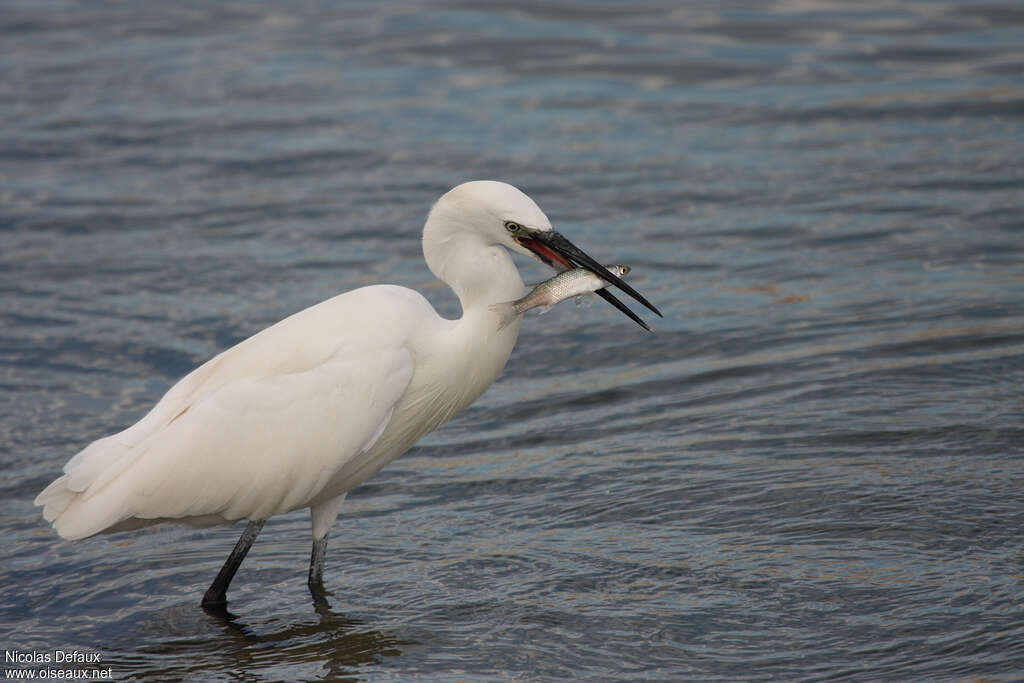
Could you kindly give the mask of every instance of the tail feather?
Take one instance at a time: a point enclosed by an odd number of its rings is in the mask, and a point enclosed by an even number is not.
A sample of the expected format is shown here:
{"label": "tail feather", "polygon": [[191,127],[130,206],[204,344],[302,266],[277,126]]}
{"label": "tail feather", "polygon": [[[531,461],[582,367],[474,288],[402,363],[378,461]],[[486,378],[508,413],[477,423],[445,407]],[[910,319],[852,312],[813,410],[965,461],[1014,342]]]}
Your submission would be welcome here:
{"label": "tail feather", "polygon": [[52,524],[60,536],[74,540],[94,535],[132,515],[119,500],[115,506],[108,505],[113,501],[102,496],[96,496],[112,479],[125,470],[134,459],[133,448],[127,444],[118,440],[119,433],[92,443],[68,462],[64,469],[64,474],[56,479],[37,496],[34,502],[36,506],[43,506],[43,518]]}
{"label": "tail feather", "polygon": [[51,523],[66,511],[76,494],[67,487],[69,476],[63,474],[46,487],[34,500],[35,506],[44,506],[43,516],[46,521]]}
{"label": "tail feather", "polygon": [[133,514],[122,500],[96,495],[126,470],[146,451],[142,444],[147,438],[179,417],[187,410],[197,389],[212,376],[221,364],[225,354],[221,354],[193,371],[173,386],[161,400],[139,421],[118,433],[96,440],[69,460],[63,468],[64,474],[57,478],[36,497],[34,504],[43,507],[43,516],[62,537],[75,540],[107,531],[131,518]]}

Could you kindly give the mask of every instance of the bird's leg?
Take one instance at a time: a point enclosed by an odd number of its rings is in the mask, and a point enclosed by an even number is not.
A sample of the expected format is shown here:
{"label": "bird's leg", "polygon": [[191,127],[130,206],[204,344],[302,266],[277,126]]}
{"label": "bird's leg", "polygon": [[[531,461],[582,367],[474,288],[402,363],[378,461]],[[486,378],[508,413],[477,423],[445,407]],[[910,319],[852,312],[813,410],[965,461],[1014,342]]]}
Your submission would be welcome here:
{"label": "bird's leg", "polygon": [[265,520],[250,520],[237,543],[211,585],[203,597],[202,606],[208,609],[221,609],[226,603],[226,592],[231,581],[265,523]]}
{"label": "bird's leg", "polygon": [[323,584],[323,572],[328,533],[337,516],[346,494],[343,493],[333,498],[310,507],[311,515],[313,539],[308,580],[308,586],[316,606],[327,606]]}
{"label": "bird's leg", "polygon": [[308,578],[308,587],[315,601],[322,600],[324,596],[323,577],[323,573],[325,554],[327,543],[327,533],[322,537],[313,541]]}

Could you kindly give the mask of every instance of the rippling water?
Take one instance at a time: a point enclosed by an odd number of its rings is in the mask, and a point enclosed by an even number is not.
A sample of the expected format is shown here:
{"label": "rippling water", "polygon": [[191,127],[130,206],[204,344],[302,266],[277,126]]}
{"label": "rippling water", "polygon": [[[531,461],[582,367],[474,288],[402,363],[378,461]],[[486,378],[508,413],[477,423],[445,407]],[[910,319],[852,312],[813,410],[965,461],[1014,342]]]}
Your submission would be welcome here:
{"label": "rippling water", "polygon": [[[6,652],[96,651],[117,680],[504,679],[1012,679],[1024,677],[1024,237],[1024,11],[1014,2],[503,3],[173,3],[31,2],[3,2],[0,95],[0,529],[6,542],[0,573],[0,643]],[[650,336],[601,302],[528,318],[504,377],[473,406],[348,497],[327,557],[331,608],[315,612],[307,594],[308,514],[299,512],[270,521],[232,587],[230,623],[205,615],[196,603],[241,530],[161,528],[68,544],[47,529],[30,501],[84,443],[134,422],[179,376],[227,346],[307,305],[365,283],[392,282],[418,288],[449,316],[458,305],[423,265],[418,234],[430,203],[450,186],[472,178],[504,178],[532,195],[562,231],[597,257],[632,264],[632,281],[667,314]],[[527,281],[545,278],[540,266],[522,263]]]}

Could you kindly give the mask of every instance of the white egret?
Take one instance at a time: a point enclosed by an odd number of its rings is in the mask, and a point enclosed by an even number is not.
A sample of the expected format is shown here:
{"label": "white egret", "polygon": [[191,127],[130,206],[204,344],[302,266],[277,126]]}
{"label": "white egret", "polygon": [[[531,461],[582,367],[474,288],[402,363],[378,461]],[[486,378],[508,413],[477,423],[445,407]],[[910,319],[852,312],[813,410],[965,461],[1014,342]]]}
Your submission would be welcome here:
{"label": "white egret", "polygon": [[[522,297],[525,287],[507,250],[530,255],[557,269],[584,266],[661,315],[645,298],[553,230],[547,217],[529,197],[506,183],[478,180],[457,186],[435,203],[423,228],[423,251],[430,270],[456,292],[464,313],[459,320],[444,319],[415,290],[389,285],[366,286],[337,296],[292,315],[212,358],[177,382],[140,421],[120,432],[95,441],[68,461],[63,471],[35,500],[60,536],[73,540],[170,521],[199,527],[248,519],[248,526],[202,600],[206,609],[223,610],[230,582],[267,518],[307,506],[311,510],[313,543],[307,584],[315,597],[322,594],[322,571],[328,533],[346,494],[474,400],[499,376],[517,339],[520,318],[499,329],[499,317],[488,306]],[[643,322],[604,289],[601,294],[643,326]]]}

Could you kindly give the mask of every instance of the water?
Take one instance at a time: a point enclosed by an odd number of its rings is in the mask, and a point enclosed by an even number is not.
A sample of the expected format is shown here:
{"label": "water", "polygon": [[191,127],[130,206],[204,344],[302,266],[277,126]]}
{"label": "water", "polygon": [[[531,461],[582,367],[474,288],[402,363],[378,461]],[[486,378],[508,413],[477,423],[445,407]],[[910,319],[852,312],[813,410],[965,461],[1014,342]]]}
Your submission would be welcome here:
{"label": "water", "polygon": [[[0,643],[6,652],[95,651],[117,680],[317,680],[698,679],[1007,680],[1024,677],[1024,225],[1020,213],[1024,171],[1024,12],[1013,2],[536,3],[472,3],[147,3],[5,2],[0,17],[0,289],[0,530],[6,542],[0,570]],[[348,497],[326,558],[331,609],[316,612],[307,595],[308,514],[299,511],[269,522],[229,594],[234,621],[220,622],[196,606],[241,527],[197,531],[168,527],[68,544],[47,529],[30,501],[84,443],[134,422],[180,376],[210,356],[296,310],[366,282],[393,282],[420,289],[448,316],[458,305],[421,262],[418,235],[429,204],[450,186],[472,178],[502,178],[528,191],[562,231],[599,260],[632,264],[631,281],[667,314],[650,336],[602,302],[528,317],[505,375],[481,400]],[[528,282],[548,277],[540,266],[522,262]]]}

